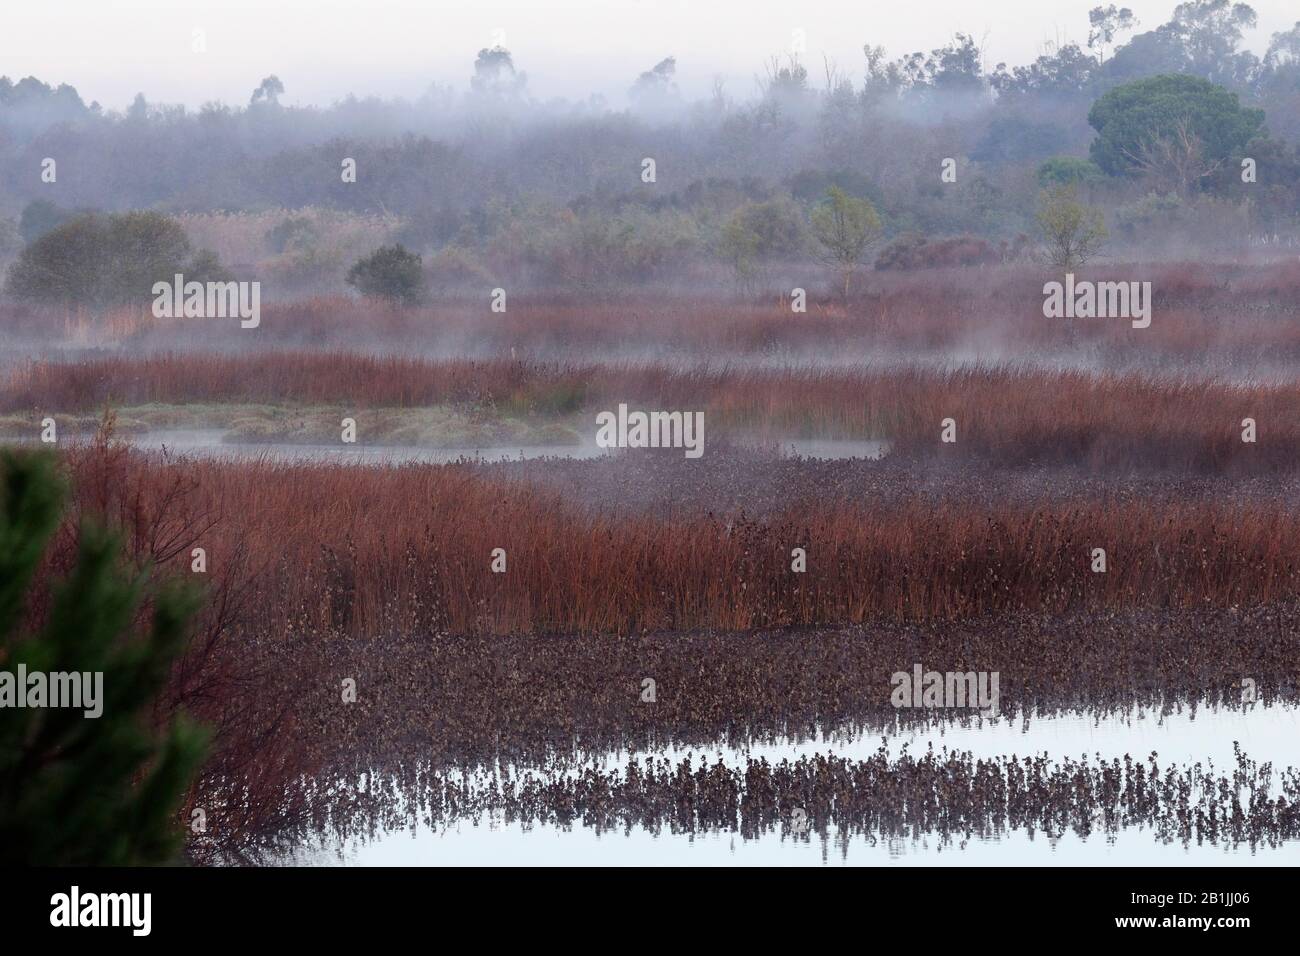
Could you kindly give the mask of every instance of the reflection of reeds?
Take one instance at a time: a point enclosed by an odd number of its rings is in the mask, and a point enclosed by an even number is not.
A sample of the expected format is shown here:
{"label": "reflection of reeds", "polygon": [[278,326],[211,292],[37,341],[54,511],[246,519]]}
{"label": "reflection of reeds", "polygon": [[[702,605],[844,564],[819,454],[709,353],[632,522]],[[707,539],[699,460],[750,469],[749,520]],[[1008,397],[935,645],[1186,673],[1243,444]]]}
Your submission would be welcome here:
{"label": "reflection of reeds", "polygon": [[[654,754],[664,747],[715,749],[822,740],[821,734],[879,736],[936,722],[970,724],[981,720],[970,708],[894,709],[889,674],[919,661],[942,669],[1000,671],[1002,717],[1032,730],[1039,719],[1083,709],[1093,718],[1165,714],[1207,704],[1239,713],[1295,696],[1300,604],[1236,610],[1162,610],[1053,617],[1010,615],[959,623],[732,634],[670,633],[631,637],[462,636],[421,632],[348,639],[335,634],[285,635],[270,633],[236,643],[240,654],[261,662],[266,683],[254,696],[230,701],[232,711],[284,701],[289,711],[279,726],[259,735],[232,738],[193,796],[214,820],[211,832],[195,852],[257,846],[270,834],[303,844],[338,825],[390,829],[404,825],[421,787],[436,790],[448,818],[482,811],[493,768],[504,763],[548,783],[512,808],[523,819],[549,819],[565,795],[558,775],[617,753]],[[665,812],[674,792],[689,800],[695,780],[663,792],[651,817]],[[344,706],[338,697],[341,677],[358,679],[359,701]],[[1260,703],[1243,704],[1242,675],[1255,679]],[[651,675],[657,682],[657,700],[642,700],[642,680]],[[468,774],[469,793],[454,784],[461,772]],[[633,787],[619,796],[623,810],[637,792]],[[858,793],[859,813],[870,809],[866,793]]]}
{"label": "reflection of reeds", "polygon": [[1046,755],[975,758],[968,752],[928,749],[924,754],[892,753],[883,744],[870,758],[860,760],[822,753],[777,762],[755,757],[733,766],[720,759],[633,759],[622,768],[585,767],[576,772],[562,764],[527,770],[502,768],[454,775],[422,764],[387,772],[370,767],[344,778],[300,779],[267,812],[264,824],[214,847],[219,854],[269,862],[294,845],[342,845],[422,825],[437,832],[460,821],[582,826],[600,833],[640,827],[651,833],[734,832],[751,839],[775,832],[790,840],[831,834],[849,855],[853,838],[938,836],[943,843],[1015,833],[1104,838],[1130,828],[1142,827],[1148,840],[1273,847],[1300,835],[1300,775],[1288,767],[1276,785],[1271,764],[1261,765],[1238,748],[1232,768],[1162,764],[1155,758],[1053,759]]}
{"label": "reflection of reeds", "polygon": [[[819,731],[892,733],[901,725],[977,720],[974,708],[894,708],[891,675],[920,663],[944,671],[997,671],[1000,675],[999,710],[1009,720],[1033,720],[1081,707],[1096,715],[1125,715],[1137,707],[1156,714],[1203,704],[1238,710],[1294,699],[1300,684],[1300,603],[1230,611],[1159,610],[1059,616],[1005,615],[962,622],[733,633],[670,632],[633,636],[466,636],[424,632],[357,638],[318,632],[299,639],[268,636],[247,653],[271,659],[306,733],[301,752],[331,765],[350,759],[399,760],[412,749],[449,767],[494,762],[542,763],[555,754],[637,751],[669,744],[688,747],[815,739]],[[339,681],[353,675],[364,690],[356,704],[340,706]],[[1259,705],[1243,703],[1244,677],[1250,677]],[[655,680],[656,701],[641,699],[644,679]]]}

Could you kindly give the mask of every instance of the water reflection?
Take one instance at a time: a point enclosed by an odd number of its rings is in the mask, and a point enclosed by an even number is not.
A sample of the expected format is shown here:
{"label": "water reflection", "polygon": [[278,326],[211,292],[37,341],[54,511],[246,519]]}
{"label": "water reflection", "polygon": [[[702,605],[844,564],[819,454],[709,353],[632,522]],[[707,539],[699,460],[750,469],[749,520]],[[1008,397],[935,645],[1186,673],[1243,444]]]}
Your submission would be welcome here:
{"label": "water reflection", "polygon": [[886,737],[830,730],[805,740],[778,740],[743,748],[663,748],[651,753],[609,752],[593,759],[560,752],[542,764],[440,768],[416,755],[399,765],[300,778],[292,796],[296,808],[234,858],[257,862],[397,864],[410,863],[763,863],[1035,863],[1162,864],[1300,860],[1300,711],[1291,704],[1246,708],[1138,709],[1122,714],[1067,713],[1040,718],[1019,713],[952,726],[911,724]]}
{"label": "water reflection", "polygon": [[[246,443],[229,440],[224,429],[187,429],[183,430],[156,430],[118,436],[121,440],[142,450],[165,451],[178,456],[225,459],[262,458],[280,461],[355,464],[447,463],[464,459],[492,462],[526,459],[560,458],[584,460],[614,455],[616,451],[598,446],[593,435],[582,435],[579,442],[571,444],[434,447],[411,445],[352,444],[311,444],[284,442]],[[752,439],[741,443],[758,451],[773,455],[827,460],[880,459],[889,452],[889,442],[880,440],[798,439]]]}
{"label": "water reflection", "polygon": [[754,441],[754,445],[761,450],[770,451],[785,457],[798,457],[823,460],[843,460],[856,459],[879,460],[887,455],[891,446],[888,440],[826,439],[778,439],[767,441]]}
{"label": "water reflection", "polygon": [[281,859],[294,865],[447,866],[804,866],[835,864],[870,866],[1125,866],[1138,864],[1162,866],[1260,865],[1295,866],[1300,860],[1295,842],[1243,848],[1225,845],[1160,842],[1143,829],[1087,837],[1019,832],[954,841],[930,836],[882,838],[842,834],[833,827],[828,833],[795,838],[783,834],[769,839],[745,839],[732,832],[655,833],[638,826],[621,833],[601,833],[579,827],[501,825],[486,819],[477,823],[463,822],[437,833],[424,827],[385,834],[382,839],[326,848],[299,847]]}
{"label": "water reflection", "polygon": [[143,450],[166,451],[177,456],[226,459],[267,459],[279,461],[362,465],[420,463],[442,464],[462,460],[475,460],[489,462],[553,457],[583,459],[599,457],[609,453],[587,438],[577,444],[536,445],[485,447],[432,447],[405,445],[342,444],[326,445],[288,443],[241,443],[224,441],[225,432],[219,428],[179,431],[158,430],[125,437],[127,442]]}

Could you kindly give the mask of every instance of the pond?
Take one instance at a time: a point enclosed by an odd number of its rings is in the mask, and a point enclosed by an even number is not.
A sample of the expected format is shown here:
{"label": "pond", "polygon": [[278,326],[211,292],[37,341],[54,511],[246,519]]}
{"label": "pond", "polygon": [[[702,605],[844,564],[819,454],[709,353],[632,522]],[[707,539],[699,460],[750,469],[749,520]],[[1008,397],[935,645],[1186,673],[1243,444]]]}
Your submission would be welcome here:
{"label": "pond", "polygon": [[[213,458],[228,460],[246,459],[364,465],[423,463],[441,464],[464,460],[495,462],[548,458],[585,460],[620,454],[636,454],[642,450],[611,449],[598,446],[593,435],[583,435],[580,442],[572,444],[435,447],[413,445],[357,444],[312,444],[281,442],[247,443],[227,441],[224,428],[160,430],[118,435],[118,439],[141,450],[164,451],[175,456]],[[880,459],[888,453],[891,444],[884,440],[801,439],[743,440],[743,445],[776,456],[821,459]],[[10,437],[3,440],[32,445],[30,438]]]}
{"label": "pond", "polygon": [[368,465],[418,463],[440,464],[466,459],[488,462],[553,457],[585,459],[599,457],[608,453],[591,439],[577,444],[484,447],[434,447],[403,445],[259,443],[233,443],[222,440],[225,432],[219,428],[180,431],[154,431],[124,437],[130,444],[143,450],[165,450],[179,456],[230,459],[269,459],[281,461]]}
{"label": "pond", "polygon": [[[593,761],[561,754],[542,768],[423,769],[382,779],[334,780],[329,789],[351,807],[368,806],[377,812],[339,815],[265,862],[373,865],[487,864],[724,865],[1140,865],[1300,865],[1300,832],[1294,813],[1296,777],[1287,768],[1300,767],[1300,708],[1280,702],[1237,709],[1187,706],[1104,715],[1076,712],[1047,716],[1014,715],[926,725],[901,725],[887,734],[825,731],[814,739],[711,750],[666,748],[652,754],[611,752]],[[1011,755],[1038,760],[1043,769],[1000,797],[991,776],[967,773],[980,760],[1012,768]],[[628,783],[628,762],[677,767],[621,803],[607,793],[609,781]],[[1113,791],[1099,767],[1122,767],[1127,757],[1134,770]],[[928,749],[938,754],[937,773],[920,782]],[[718,818],[710,787],[733,801]],[[850,796],[849,786],[870,779],[866,792]],[[680,769],[683,761],[699,770],[689,781]],[[876,776],[849,771],[875,763]],[[1206,819],[1217,812],[1220,819],[1207,835]],[[781,773],[802,763],[805,773]],[[1202,825],[1183,832],[1187,819]]]}

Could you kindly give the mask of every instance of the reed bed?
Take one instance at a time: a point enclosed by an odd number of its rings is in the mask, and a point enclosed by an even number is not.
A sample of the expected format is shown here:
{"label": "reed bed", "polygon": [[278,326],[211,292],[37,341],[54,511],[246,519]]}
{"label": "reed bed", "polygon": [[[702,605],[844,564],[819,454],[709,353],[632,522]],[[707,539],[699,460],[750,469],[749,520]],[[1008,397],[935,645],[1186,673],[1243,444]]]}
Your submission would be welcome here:
{"label": "reed bed", "polygon": [[[576,417],[581,431],[596,433],[595,414],[624,402],[647,409],[704,411],[710,434],[742,433],[774,438],[809,437],[887,440],[896,455],[914,458],[982,459],[1005,465],[1072,465],[1098,469],[1151,468],[1206,472],[1288,471],[1300,466],[1300,384],[1241,384],[1176,376],[1098,374],[1015,367],[805,369],[801,368],[675,367],[644,363],[583,364],[463,359],[436,361],[407,357],[297,351],[251,355],[169,354],[135,358],[115,357],[74,363],[32,362],[14,369],[0,388],[0,412],[84,414],[115,405],[245,402],[312,405],[348,403],[358,408],[460,405],[514,415]],[[955,424],[955,443],[940,441],[947,418]],[[1246,419],[1255,421],[1256,442],[1242,441]]]}
{"label": "reed bed", "polygon": [[[903,492],[888,502],[810,502],[754,520],[742,514],[616,515],[581,507],[558,492],[463,465],[371,468],[255,462],[175,461],[108,447],[68,453],[81,511],[116,513],[119,526],[148,528],[148,556],[187,570],[190,542],[205,548],[214,571],[226,574],[239,558],[238,591],[258,629],[277,636],[335,631],[361,636],[441,630],[469,634],[618,634],[691,629],[737,630],[892,621],[956,620],[1001,613],[1149,607],[1228,607],[1300,598],[1300,517],[1285,499],[1147,501],[1138,496],[1092,495],[1066,501],[949,501]],[[791,570],[793,548],[807,550],[807,572]],[[1106,549],[1107,571],[1092,571],[1094,548]],[[497,547],[508,555],[504,574],[490,568]]]}

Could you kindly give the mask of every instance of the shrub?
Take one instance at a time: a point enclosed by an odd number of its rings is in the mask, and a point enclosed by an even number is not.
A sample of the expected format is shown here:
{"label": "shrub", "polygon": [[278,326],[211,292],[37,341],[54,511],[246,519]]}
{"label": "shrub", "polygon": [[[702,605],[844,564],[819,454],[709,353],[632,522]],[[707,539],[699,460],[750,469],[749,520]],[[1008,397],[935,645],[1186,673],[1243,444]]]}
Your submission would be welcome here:
{"label": "shrub", "polygon": [[960,267],[995,264],[1004,256],[994,244],[982,238],[971,236],[961,236],[931,240],[914,233],[898,237],[884,249],[876,261],[876,269],[908,270],[949,267]]}
{"label": "shrub", "polygon": [[580,215],[569,209],[539,207],[523,209],[496,232],[484,250],[484,259],[493,268],[511,275],[525,275],[542,284],[556,283],[586,289],[605,288],[617,283],[644,283],[669,275],[694,263],[703,244],[698,223],[688,214],[673,209],[653,210],[632,207],[616,215],[594,210]]}
{"label": "shrub", "polygon": [[746,204],[735,211],[724,224],[718,246],[718,253],[732,268],[739,282],[743,285],[762,269],[763,264],[785,257],[796,256],[805,244],[805,226],[798,207],[789,199],[776,199],[764,202]]}
{"label": "shrub", "polygon": [[1059,156],[1050,159],[1041,164],[1036,172],[1039,185],[1044,188],[1072,183],[1091,183],[1101,179],[1104,175],[1101,169],[1093,161],[1075,157]]}
{"label": "shrub", "polygon": [[161,281],[171,282],[176,273],[183,274],[187,281],[204,281],[221,278],[216,257],[211,252],[195,252],[183,228],[176,221],[155,212],[132,212],[117,214],[82,214],[46,233],[27,246],[9,270],[5,290],[16,299],[53,304],[84,305],[101,308],[152,300],[154,283]]}
{"label": "shrub", "polygon": [[1097,253],[1107,238],[1107,231],[1100,210],[1086,206],[1078,200],[1075,184],[1066,184],[1044,191],[1041,196],[1037,217],[1039,228],[1046,246],[1046,257],[1049,263],[1060,269],[1069,270],[1084,264]]}
{"label": "shrub", "polygon": [[1117,231],[1124,241],[1141,247],[1145,254],[1151,255],[1175,253],[1184,248],[1187,235],[1198,235],[1206,248],[1238,248],[1248,241],[1252,229],[1251,208],[1209,195],[1181,198],[1172,193],[1163,195],[1148,192],[1144,197],[1116,209],[1114,215]]}
{"label": "shrub", "polygon": [[267,232],[265,239],[269,248],[276,254],[306,250],[314,246],[320,238],[319,229],[311,219],[301,216],[289,216]]}
{"label": "shrub", "polygon": [[1174,194],[1162,195],[1151,192],[1139,199],[1116,209],[1115,220],[1122,232],[1130,239],[1135,238],[1149,227],[1166,228],[1175,223],[1185,206],[1184,201]]}
{"label": "shrub", "polygon": [[364,296],[384,299],[401,304],[415,304],[423,298],[423,277],[420,256],[412,253],[399,244],[381,247],[370,255],[359,260],[349,270],[346,281]]}

